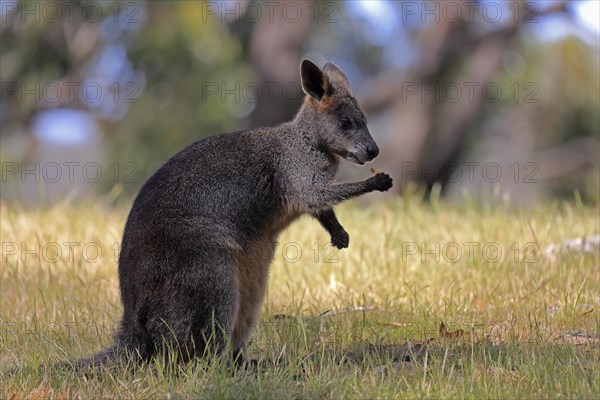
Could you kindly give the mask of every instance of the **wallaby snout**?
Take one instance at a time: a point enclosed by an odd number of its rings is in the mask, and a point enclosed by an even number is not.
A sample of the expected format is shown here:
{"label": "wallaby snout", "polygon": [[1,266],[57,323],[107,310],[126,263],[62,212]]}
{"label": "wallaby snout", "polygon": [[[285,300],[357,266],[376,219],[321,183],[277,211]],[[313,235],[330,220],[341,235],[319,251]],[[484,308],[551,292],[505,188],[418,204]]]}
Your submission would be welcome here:
{"label": "wallaby snout", "polygon": [[368,147],[367,149],[367,153],[370,159],[369,160],[369,161],[372,160],[377,157],[379,153],[379,149],[375,142],[373,142],[372,146]]}
{"label": "wallaby snout", "polygon": [[374,140],[371,136],[367,130],[364,135],[368,136],[364,140],[358,143],[350,149],[348,154],[344,158],[349,161],[362,165],[367,162],[371,161],[377,157],[379,153],[379,148]]}

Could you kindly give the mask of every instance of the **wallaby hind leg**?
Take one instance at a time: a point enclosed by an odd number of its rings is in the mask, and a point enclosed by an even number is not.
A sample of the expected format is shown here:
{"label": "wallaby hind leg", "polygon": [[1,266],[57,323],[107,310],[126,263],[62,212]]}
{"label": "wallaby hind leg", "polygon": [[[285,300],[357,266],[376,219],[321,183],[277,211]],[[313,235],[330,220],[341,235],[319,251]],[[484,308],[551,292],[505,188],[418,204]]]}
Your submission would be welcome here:
{"label": "wallaby hind leg", "polygon": [[268,277],[269,266],[272,260],[276,245],[276,240],[269,238],[262,238],[246,248],[243,254],[238,255],[238,277],[240,284],[240,306],[233,334],[233,349],[236,355],[240,357],[245,357],[245,347],[247,338],[258,320],[264,299]]}
{"label": "wallaby hind leg", "polygon": [[236,274],[237,266],[231,250],[214,246],[200,245],[195,241],[181,250],[179,254],[169,260],[174,267],[171,274],[165,281],[162,290],[164,294],[161,298],[159,310],[149,322],[149,328],[157,343],[162,342],[162,354],[170,354],[174,349],[181,361],[212,354],[221,355],[231,341],[239,307],[239,286]]}

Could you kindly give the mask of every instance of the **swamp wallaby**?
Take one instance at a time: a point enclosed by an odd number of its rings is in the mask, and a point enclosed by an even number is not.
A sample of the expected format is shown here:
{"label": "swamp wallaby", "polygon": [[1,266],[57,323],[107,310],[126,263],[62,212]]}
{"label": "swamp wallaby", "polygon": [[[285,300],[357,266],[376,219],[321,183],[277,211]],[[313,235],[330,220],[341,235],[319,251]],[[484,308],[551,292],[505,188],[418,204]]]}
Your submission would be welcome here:
{"label": "swamp wallaby", "polygon": [[315,217],[331,235],[332,244],[341,249],[348,246],[349,236],[338,221],[332,207],[345,200],[372,191],[387,191],[392,185],[392,179],[382,172],[358,183],[338,183],[334,181],[340,157],[361,165],[375,158],[380,151],[367,129],[366,119],[351,91],[342,69],[330,62],[322,70],[306,59],[301,66],[302,87],[307,96],[294,120],[277,126],[212,136],[198,141],[174,156],[144,184],[133,205],[125,227],[118,268],[124,314],[113,347],[88,358],[74,362],[77,367],[105,364],[120,358],[127,353],[146,361],[156,355],[176,349],[177,358],[185,360],[203,355],[207,350],[221,354],[226,347],[240,353],[259,314],[265,293],[269,269],[280,232],[301,215],[309,214]]}

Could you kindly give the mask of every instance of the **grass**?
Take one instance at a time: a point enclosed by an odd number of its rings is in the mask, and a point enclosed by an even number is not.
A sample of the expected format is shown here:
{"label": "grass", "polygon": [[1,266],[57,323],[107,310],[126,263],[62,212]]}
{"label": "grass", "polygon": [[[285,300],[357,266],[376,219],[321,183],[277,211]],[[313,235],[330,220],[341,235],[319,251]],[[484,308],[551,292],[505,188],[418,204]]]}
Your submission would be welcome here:
{"label": "grass", "polygon": [[272,268],[263,314],[249,347],[250,356],[259,360],[258,371],[229,370],[224,363],[202,361],[182,366],[176,371],[160,362],[86,377],[59,370],[42,370],[39,366],[82,357],[108,346],[121,313],[118,289],[116,256],[127,209],[96,202],[75,205],[67,202],[43,209],[23,209],[13,204],[0,204],[2,253],[0,320],[0,370],[17,365],[23,370],[9,379],[1,378],[0,398],[48,397],[115,398],[183,397],[230,398],[595,398],[600,392],[600,347],[597,335],[600,330],[600,254],[573,251],[546,256],[544,247],[564,240],[600,234],[599,207],[573,202],[540,204],[524,212],[500,205],[480,205],[467,201],[457,206],[438,202],[426,206],[412,196],[367,208],[352,203],[338,208],[338,217],[350,235],[350,248],[336,253],[326,246],[330,239],[316,221],[304,218],[284,232]]}

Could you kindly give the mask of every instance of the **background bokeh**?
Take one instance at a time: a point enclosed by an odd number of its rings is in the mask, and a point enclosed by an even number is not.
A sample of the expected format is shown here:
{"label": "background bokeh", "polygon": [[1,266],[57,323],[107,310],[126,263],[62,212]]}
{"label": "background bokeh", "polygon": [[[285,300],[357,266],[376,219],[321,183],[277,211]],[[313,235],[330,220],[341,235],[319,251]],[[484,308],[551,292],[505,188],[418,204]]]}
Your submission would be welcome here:
{"label": "background bokeh", "polygon": [[[100,196],[109,199],[128,199],[161,164],[183,147],[209,134],[279,123],[292,118],[302,101],[298,66],[305,57],[322,66],[332,60],[346,71],[355,94],[369,118],[369,128],[383,150],[374,165],[391,173],[395,179],[395,196],[412,187],[458,200],[465,192],[475,197],[508,199],[516,205],[530,205],[539,200],[577,197],[590,202],[599,201],[600,134],[599,1],[339,1],[237,1],[2,1],[0,7],[2,101],[0,105],[2,176],[1,198],[31,205],[53,203],[61,199]],[[341,179],[365,177],[365,169],[345,165]]]}

